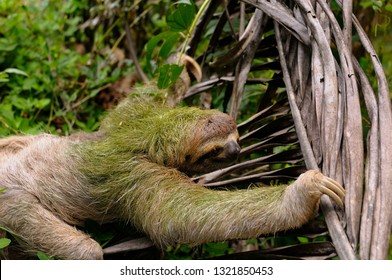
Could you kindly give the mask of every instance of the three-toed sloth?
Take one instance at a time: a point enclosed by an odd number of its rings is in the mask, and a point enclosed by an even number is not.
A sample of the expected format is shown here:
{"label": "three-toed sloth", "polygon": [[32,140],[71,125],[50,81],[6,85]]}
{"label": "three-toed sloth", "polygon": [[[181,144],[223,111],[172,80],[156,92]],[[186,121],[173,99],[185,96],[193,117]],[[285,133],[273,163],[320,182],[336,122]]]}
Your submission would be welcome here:
{"label": "three-toed sloth", "polygon": [[195,245],[207,242],[251,238],[270,233],[299,227],[312,218],[317,209],[321,195],[326,193],[341,207],[345,191],[338,183],[317,171],[309,171],[303,174],[290,186],[258,187],[241,190],[211,190],[195,183],[188,177],[193,174],[221,168],[234,161],[239,156],[238,134],[235,122],[227,115],[216,110],[203,110],[188,107],[170,108],[150,98],[128,98],[106,116],[98,132],[76,136],[62,137],[45,134],[33,136],[14,136],[0,140],[0,194],[0,226],[15,235],[26,252],[42,251],[48,255],[64,259],[103,259],[103,251],[99,244],[75,226],[82,226],[86,220],[94,220],[100,223],[116,220],[127,222],[148,235],[157,246],[162,248],[171,244],[186,244]]}

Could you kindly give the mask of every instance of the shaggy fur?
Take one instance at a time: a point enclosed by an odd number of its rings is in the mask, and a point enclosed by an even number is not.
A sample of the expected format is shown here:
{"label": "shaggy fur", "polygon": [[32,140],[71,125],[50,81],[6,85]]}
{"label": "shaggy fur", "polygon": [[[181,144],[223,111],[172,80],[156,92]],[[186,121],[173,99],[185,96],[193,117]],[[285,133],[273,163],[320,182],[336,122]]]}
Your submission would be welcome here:
{"label": "shaggy fur", "polygon": [[156,245],[162,248],[170,244],[183,243],[194,245],[212,241],[248,238],[301,226],[311,218],[317,209],[321,194],[327,194],[341,206],[344,192],[339,184],[316,171],[307,171],[292,185],[232,191],[214,191],[193,183],[188,176],[196,173],[220,168],[235,160],[239,152],[238,135],[234,121],[228,116],[218,111],[192,108],[169,108],[156,101],[128,99],[105,117],[99,132],[92,134],[82,134],[72,137],[60,137],[44,134],[35,136],[13,137],[0,140],[0,189],[7,188],[0,195],[0,225],[16,235],[27,252],[43,251],[48,255],[66,259],[103,259],[102,248],[86,234],[76,229],[76,225],[83,226],[85,220],[89,219],[102,223],[119,219],[130,223],[138,229],[146,233]]}

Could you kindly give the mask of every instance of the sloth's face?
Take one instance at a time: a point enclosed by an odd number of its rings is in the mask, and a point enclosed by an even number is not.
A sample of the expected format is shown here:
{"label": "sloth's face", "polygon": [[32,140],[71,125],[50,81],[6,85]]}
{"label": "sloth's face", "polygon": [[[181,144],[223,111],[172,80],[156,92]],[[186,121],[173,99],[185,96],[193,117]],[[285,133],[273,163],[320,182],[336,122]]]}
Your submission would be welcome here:
{"label": "sloth's face", "polygon": [[239,135],[234,120],[227,115],[217,111],[213,116],[199,124],[195,130],[189,144],[190,144],[188,152],[185,154],[185,158],[179,169],[189,175],[193,175],[193,174],[213,171],[227,166],[237,160],[241,149],[238,143]]}

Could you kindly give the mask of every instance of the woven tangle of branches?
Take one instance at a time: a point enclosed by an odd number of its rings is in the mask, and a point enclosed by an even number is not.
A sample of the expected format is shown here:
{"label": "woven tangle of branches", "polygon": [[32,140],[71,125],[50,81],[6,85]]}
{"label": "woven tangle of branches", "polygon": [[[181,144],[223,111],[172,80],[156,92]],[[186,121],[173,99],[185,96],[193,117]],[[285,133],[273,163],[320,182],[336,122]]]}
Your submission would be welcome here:
{"label": "woven tangle of branches", "polygon": [[[343,183],[346,191],[345,211],[336,211],[327,196],[322,198],[321,206],[333,244],[339,257],[343,259],[385,259],[388,253],[392,222],[392,113],[388,85],[380,62],[371,43],[352,11],[352,1],[338,1],[341,24],[331,9],[330,1],[320,0],[302,0],[284,1],[268,0],[244,0],[239,1],[211,1],[201,17],[189,44],[188,55],[196,57],[203,70],[203,81],[191,87],[187,92],[185,98],[200,94],[203,101],[208,99],[208,91],[213,88],[221,88],[230,115],[237,119],[247,89],[261,84],[264,91],[260,96],[258,111],[239,126],[243,148],[241,164],[197,178],[206,185],[212,187],[227,184],[238,184],[261,180],[294,176],[302,171],[301,162],[309,169],[320,169],[327,175]],[[377,85],[375,90],[369,81],[369,78],[351,52],[354,33],[372,60]],[[289,145],[299,148],[251,159],[251,154],[275,145]],[[199,40],[211,22],[214,26],[209,45],[200,52]],[[264,167],[277,162],[290,163],[290,168],[272,170]],[[269,78],[260,78],[258,72],[272,69],[274,75]],[[224,28],[234,20],[239,22],[239,32],[233,26],[231,33]],[[369,120],[369,129],[365,132],[362,122],[363,113]],[[236,174],[231,179],[227,174]]]}

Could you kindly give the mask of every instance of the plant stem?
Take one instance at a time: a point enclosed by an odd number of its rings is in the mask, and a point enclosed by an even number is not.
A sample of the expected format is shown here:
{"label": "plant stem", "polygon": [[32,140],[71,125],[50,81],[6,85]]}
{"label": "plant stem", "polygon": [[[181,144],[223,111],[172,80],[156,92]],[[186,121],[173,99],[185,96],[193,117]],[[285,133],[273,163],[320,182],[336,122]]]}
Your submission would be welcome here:
{"label": "plant stem", "polygon": [[180,64],[182,56],[185,52],[185,50],[191,35],[193,33],[197,23],[203,12],[206,8],[210,2],[210,0],[205,0],[201,6],[194,19],[191,25],[189,30],[186,35],[185,40],[180,52],[178,59],[177,64]]}

